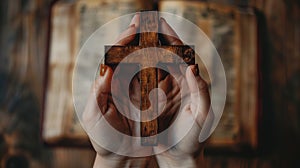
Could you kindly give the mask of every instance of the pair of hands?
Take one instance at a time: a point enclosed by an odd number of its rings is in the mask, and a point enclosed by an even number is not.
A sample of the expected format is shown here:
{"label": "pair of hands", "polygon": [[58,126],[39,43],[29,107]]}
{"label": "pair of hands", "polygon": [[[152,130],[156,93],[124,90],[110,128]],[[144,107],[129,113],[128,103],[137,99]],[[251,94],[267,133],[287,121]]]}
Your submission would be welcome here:
{"label": "pair of hands", "polygon": [[[188,67],[172,66],[168,66],[169,74],[162,70],[158,70],[158,87],[166,94],[163,96],[159,96],[159,105],[163,104],[161,115],[157,118],[160,131],[167,129],[171,124],[175,124],[168,137],[167,143],[174,140],[184,134],[184,137],[173,147],[165,150],[166,146],[163,142],[154,148],[150,147],[146,149],[151,153],[159,153],[155,150],[166,151],[153,156],[136,158],[119,155],[106,150],[105,146],[101,146],[93,140],[94,134],[99,137],[104,137],[107,142],[113,143],[118,140],[119,144],[127,145],[128,150],[130,147],[130,142],[121,142],[125,140],[109,134],[107,131],[102,129],[101,122],[106,121],[115,129],[124,134],[137,137],[140,135],[140,123],[129,119],[120,113],[120,110],[129,115],[134,115],[133,118],[139,117],[128,104],[130,100],[134,106],[140,107],[140,88],[139,77],[137,74],[131,81],[129,91],[130,99],[123,98],[122,91],[118,92],[121,95],[111,95],[111,89],[122,90],[122,81],[111,84],[113,72],[111,68],[105,65],[101,65],[100,70],[100,75],[96,80],[92,88],[89,99],[82,117],[84,126],[97,153],[94,167],[129,167],[134,166],[141,167],[154,166],[157,162],[160,167],[196,167],[195,158],[203,148],[203,144],[200,144],[198,140],[200,132],[207,115],[210,108],[210,100],[208,88],[206,82],[201,78],[197,65],[192,65]],[[160,22],[160,31],[162,35],[162,39],[161,43],[164,45],[183,45],[182,41],[180,40],[175,32],[165,20],[161,17]],[[130,44],[134,41],[139,25],[139,14],[137,13],[133,18],[128,28],[118,38],[116,45],[124,46]],[[188,133],[183,132],[184,128],[194,122]],[[118,96],[118,101],[114,102],[111,96]],[[121,109],[117,108],[116,103],[118,103],[120,107],[124,107]],[[116,149],[121,148],[116,145]]]}

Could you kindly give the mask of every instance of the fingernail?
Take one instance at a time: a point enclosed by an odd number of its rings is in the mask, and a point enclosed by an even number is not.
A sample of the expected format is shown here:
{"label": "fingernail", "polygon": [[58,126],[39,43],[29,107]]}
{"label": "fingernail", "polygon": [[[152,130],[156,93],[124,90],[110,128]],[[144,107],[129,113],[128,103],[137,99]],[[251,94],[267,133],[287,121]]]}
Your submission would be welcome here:
{"label": "fingernail", "polygon": [[107,66],[103,64],[101,64],[100,67],[100,76],[104,76],[107,70]]}
{"label": "fingernail", "polygon": [[134,27],[135,26],[135,22],[136,18],[138,15],[138,13],[136,13],[132,19],[129,25],[129,27]]}
{"label": "fingernail", "polygon": [[162,17],[160,17],[160,21],[162,22],[166,22],[166,20]]}
{"label": "fingernail", "polygon": [[135,27],[135,24],[132,24],[128,27],[130,28]]}
{"label": "fingernail", "polygon": [[196,77],[197,76],[199,75],[199,71],[198,64],[196,64],[192,66],[192,71]]}

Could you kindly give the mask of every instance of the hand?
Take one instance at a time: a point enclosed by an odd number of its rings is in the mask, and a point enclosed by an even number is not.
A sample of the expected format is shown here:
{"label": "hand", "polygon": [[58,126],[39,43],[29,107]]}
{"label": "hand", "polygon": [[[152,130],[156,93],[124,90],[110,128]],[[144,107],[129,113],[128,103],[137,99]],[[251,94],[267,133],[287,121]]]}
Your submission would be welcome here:
{"label": "hand", "polygon": [[[169,71],[176,75],[177,82],[175,78],[160,70],[159,73],[159,82],[158,86],[166,93],[166,98],[160,101],[166,103],[163,113],[157,118],[160,126],[160,131],[162,131],[170,126],[174,122],[176,129],[172,129],[171,136],[167,139],[171,139],[182,133],[179,127],[187,125],[196,118],[196,121],[191,130],[176,146],[156,156],[157,162],[161,167],[176,166],[180,167],[181,164],[195,166],[193,157],[202,149],[203,145],[198,142],[198,138],[203,124],[210,107],[210,101],[208,89],[205,81],[200,77],[197,65],[194,65],[187,68],[174,67],[168,66]],[[130,90],[130,100],[120,94],[117,102],[112,101],[111,88],[110,89],[113,72],[111,68],[101,64],[100,73],[100,77],[96,80],[91,92],[91,95],[83,115],[83,122],[87,131],[94,130],[100,136],[106,137],[108,142],[113,142],[120,140],[118,137],[108,136],[109,134],[102,129],[96,128],[103,119],[109,122],[114,128],[123,133],[132,136],[139,136],[139,123],[129,120],[124,116],[120,114],[116,107],[115,103],[119,103],[125,113],[131,114],[132,112],[128,104],[129,100],[137,107],[139,107],[139,98],[140,92],[139,88],[138,75],[132,79]],[[148,164],[155,164],[154,157],[136,158],[131,158],[114,154],[106,150],[93,141],[91,137],[91,141],[97,153],[96,161],[94,166],[101,165],[101,167],[123,167],[126,165],[144,167]],[[181,41],[173,30],[164,19],[160,19],[162,38],[162,42],[166,45],[182,45]],[[139,15],[137,14],[132,20],[128,29],[123,32],[118,39],[116,45],[127,45],[133,42],[139,23]],[[180,101],[180,94],[183,94],[185,98],[183,111],[179,112]],[[114,89],[121,89],[122,83],[113,84]],[[180,112],[181,114],[175,123],[173,120]],[[196,106],[201,105],[196,117]],[[164,144],[159,144],[158,148],[164,149]],[[130,145],[129,142],[122,142],[118,144]],[[200,98],[196,95],[199,91]]]}
{"label": "hand", "polygon": [[[160,167],[197,167],[195,158],[202,154],[204,143],[199,143],[199,136],[206,118],[210,109],[210,97],[207,83],[200,77],[199,72],[198,65],[192,65],[187,68],[181,67],[168,67],[171,74],[175,75],[175,78],[168,74],[165,78],[159,77],[159,87],[167,94],[166,100],[160,101],[167,103],[161,116],[158,117],[159,125],[166,129],[171,123],[175,126],[169,133],[168,142],[176,139],[176,137],[185,137],[180,142],[170,149],[160,154],[156,155],[157,160]],[[161,31],[165,44],[162,45],[183,45],[183,42],[179,38],[175,32],[164,19],[161,19]],[[189,132],[185,135],[184,134],[183,129],[195,120],[196,121],[192,126]],[[178,112],[181,101],[184,103],[180,105],[183,106],[182,110]],[[163,149],[165,144],[159,144],[159,149]],[[180,101],[180,91],[184,100]],[[213,116],[211,114],[208,119],[213,120]],[[177,117],[178,117],[176,122],[172,120]],[[164,126],[167,122],[168,126]]]}
{"label": "hand", "polygon": [[[84,126],[89,136],[93,146],[97,153],[94,167],[107,167],[111,168],[118,167],[147,167],[145,166],[157,167],[155,157],[134,158],[125,156],[118,155],[107,150],[106,151],[107,146],[111,146],[111,144],[105,146],[101,146],[95,141],[95,136],[101,137],[107,143],[121,144],[125,146],[131,147],[130,142],[126,141],[117,135],[111,133],[109,129],[105,125],[103,128],[103,123],[107,122],[118,131],[133,137],[139,133],[137,130],[140,124],[130,120],[121,114],[115,103],[119,103],[118,107],[122,107],[122,111],[130,115],[133,114],[128,104],[128,99],[123,95],[123,91],[117,91],[118,95],[114,95],[118,101],[113,101],[112,98],[111,89],[122,90],[122,87],[124,80],[120,80],[112,86],[111,83],[113,74],[113,70],[109,67],[105,65],[100,65],[100,76],[97,78],[92,87],[90,95],[82,117]],[[124,46],[132,43],[133,42],[139,26],[139,14],[136,14],[133,18],[127,29],[119,36],[115,45],[119,45]],[[133,77],[130,92],[130,96],[132,99],[133,104],[139,104],[138,99],[136,98],[140,91],[137,77]],[[115,145],[116,150],[121,147]]]}

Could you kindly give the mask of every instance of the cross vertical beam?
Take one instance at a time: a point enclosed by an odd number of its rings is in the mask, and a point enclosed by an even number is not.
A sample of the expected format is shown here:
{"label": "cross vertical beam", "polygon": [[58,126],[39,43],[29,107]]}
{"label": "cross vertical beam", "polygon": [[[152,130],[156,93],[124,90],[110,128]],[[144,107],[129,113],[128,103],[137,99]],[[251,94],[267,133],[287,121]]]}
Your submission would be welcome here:
{"label": "cross vertical beam", "polygon": [[[142,61],[141,68],[140,76],[141,94],[141,119],[142,121],[146,119],[152,118],[153,115],[157,116],[158,112],[157,93],[152,91],[152,103],[149,99],[149,94],[151,90],[157,88],[157,68],[147,68],[147,63],[152,63],[154,56],[152,55],[157,53],[149,52],[145,50],[143,59],[147,59]],[[154,11],[149,12],[140,12],[140,29],[139,46],[144,47],[157,47],[159,43],[158,34],[158,13]],[[144,146],[152,146],[157,144],[157,137],[149,137],[157,135],[158,129],[158,122],[156,118],[154,120],[143,122],[141,122],[141,144]]]}
{"label": "cross vertical beam", "polygon": [[[192,46],[184,45],[159,45],[158,28],[159,27],[158,20],[158,11],[148,11],[140,13],[140,24],[139,45],[137,46],[129,45],[131,46],[105,46],[105,64],[109,66],[114,67],[124,60],[124,58],[133,53],[141,50],[142,57],[132,57],[126,60],[125,62],[136,64],[140,65],[140,85],[141,93],[140,106],[140,110],[144,112],[141,113],[141,120],[146,122],[141,122],[140,127],[141,125],[141,145],[146,146],[153,146],[157,145],[158,141],[157,137],[153,135],[158,135],[158,127],[159,127],[157,118],[158,112],[157,92],[152,92],[152,102],[150,102],[149,93],[158,86],[157,72],[157,68],[152,68],[148,66],[160,63],[165,64],[172,64],[176,65],[184,63],[183,62],[189,65],[195,64],[195,53]],[[174,57],[170,56],[170,53],[177,56],[178,57]],[[148,47],[153,47],[149,50],[147,50]],[[145,121],[154,118],[156,118],[150,121]]]}

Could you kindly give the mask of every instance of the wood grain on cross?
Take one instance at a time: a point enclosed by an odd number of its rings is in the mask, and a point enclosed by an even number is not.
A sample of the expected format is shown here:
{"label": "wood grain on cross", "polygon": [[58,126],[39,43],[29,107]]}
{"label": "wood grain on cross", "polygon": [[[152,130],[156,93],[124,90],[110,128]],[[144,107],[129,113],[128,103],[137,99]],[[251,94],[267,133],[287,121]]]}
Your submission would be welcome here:
{"label": "wood grain on cross", "polygon": [[[164,46],[159,43],[158,29],[159,29],[158,15],[158,11],[146,11],[140,13],[140,21],[139,46],[105,46],[105,64],[110,66],[114,66],[119,64],[125,57],[134,52],[141,50],[143,55],[142,59],[132,59],[128,62],[139,64],[141,68],[140,73],[141,99],[141,103],[140,110],[142,111],[141,116],[141,121],[145,121],[144,119],[152,118],[158,114],[157,93],[154,92],[154,98],[156,101],[150,103],[149,94],[152,89],[157,88],[158,83],[157,74],[157,68],[149,68],[149,65],[158,64],[158,63],[167,64],[176,64],[184,62],[189,65],[194,64],[195,62],[194,50],[190,46],[184,45],[169,45]],[[157,145],[158,140],[157,140],[158,126],[158,122],[156,118],[150,121],[141,122],[141,134],[142,140],[141,142],[143,146],[152,146]],[[170,57],[170,52],[180,57],[182,60],[174,59],[174,57]],[[156,47],[161,49],[155,50],[143,50],[141,49],[151,48]]]}

